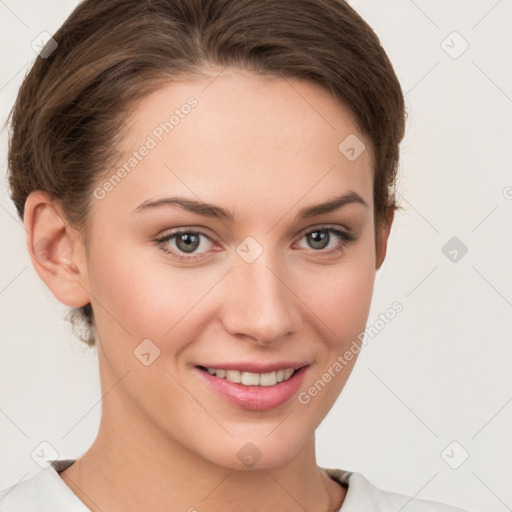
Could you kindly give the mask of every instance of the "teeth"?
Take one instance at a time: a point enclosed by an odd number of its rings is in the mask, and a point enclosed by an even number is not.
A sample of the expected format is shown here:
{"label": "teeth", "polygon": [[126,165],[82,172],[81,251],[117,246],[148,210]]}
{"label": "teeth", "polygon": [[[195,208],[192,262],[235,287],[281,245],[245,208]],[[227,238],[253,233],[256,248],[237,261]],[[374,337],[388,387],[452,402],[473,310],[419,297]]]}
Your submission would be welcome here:
{"label": "teeth", "polygon": [[293,374],[295,370],[291,368],[283,369],[263,374],[248,372],[241,372],[237,370],[228,370],[211,368],[207,368],[208,373],[219,378],[224,378],[230,382],[239,383],[248,386],[272,386],[289,379]]}
{"label": "teeth", "polygon": [[[227,370],[225,376],[226,380],[228,380],[235,383],[241,383],[241,372],[237,370]],[[215,370],[216,373],[219,370]],[[222,371],[223,370],[219,371],[222,372]]]}
{"label": "teeth", "polygon": [[260,375],[256,373],[244,372],[242,372],[241,378],[241,382],[242,384],[247,386],[252,385],[250,386],[255,386],[259,385],[260,377]]}
{"label": "teeth", "polygon": [[277,372],[271,372],[269,373],[265,373],[260,375],[259,378],[259,385],[262,386],[270,386],[274,385],[278,382],[277,377]]}

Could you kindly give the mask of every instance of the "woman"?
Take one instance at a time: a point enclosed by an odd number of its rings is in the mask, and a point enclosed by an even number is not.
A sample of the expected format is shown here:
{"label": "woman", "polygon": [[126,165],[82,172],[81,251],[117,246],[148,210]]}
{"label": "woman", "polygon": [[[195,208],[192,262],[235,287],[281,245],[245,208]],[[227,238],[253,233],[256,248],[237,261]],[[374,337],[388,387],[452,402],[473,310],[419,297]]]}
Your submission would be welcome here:
{"label": "woman", "polygon": [[53,460],[48,468],[2,493],[1,511],[53,509],[83,511],[178,510],[309,510],[314,511],[418,510],[454,511],[460,509],[376,489],[362,474],[316,466],[314,432],[339,395],[357,359],[370,306],[375,274],[383,263],[396,205],[393,192],[405,117],[403,95],[395,73],[375,34],[356,12],[340,0],[283,1],[172,0],[148,2],[84,0],[45,46],[21,87],[13,112],[9,159],[11,195],[26,228],[28,246],[35,270],[58,300],[73,309],[73,321],[89,330],[83,341],[98,348],[103,401],[101,425],[94,443],[79,459]]}

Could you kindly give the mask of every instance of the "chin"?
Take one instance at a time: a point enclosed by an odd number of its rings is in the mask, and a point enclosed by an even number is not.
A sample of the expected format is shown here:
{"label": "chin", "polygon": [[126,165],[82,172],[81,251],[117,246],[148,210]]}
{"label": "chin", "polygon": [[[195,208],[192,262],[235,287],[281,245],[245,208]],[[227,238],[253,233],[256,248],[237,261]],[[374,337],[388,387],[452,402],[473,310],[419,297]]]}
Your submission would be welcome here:
{"label": "chin", "polygon": [[268,430],[264,435],[248,437],[244,439],[230,439],[228,444],[218,443],[217,448],[212,454],[210,445],[209,454],[204,454],[205,458],[216,465],[232,470],[242,471],[259,470],[268,470],[280,467],[288,463],[297,455],[304,444],[305,439],[288,435],[277,435],[272,439],[273,434],[268,435]]}

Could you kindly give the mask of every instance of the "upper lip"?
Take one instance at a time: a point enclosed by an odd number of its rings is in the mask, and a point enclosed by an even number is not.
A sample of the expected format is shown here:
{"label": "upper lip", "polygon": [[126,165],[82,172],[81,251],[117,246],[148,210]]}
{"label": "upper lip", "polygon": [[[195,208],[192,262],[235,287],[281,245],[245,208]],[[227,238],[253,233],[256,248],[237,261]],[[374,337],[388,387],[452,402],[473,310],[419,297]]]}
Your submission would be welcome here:
{"label": "upper lip", "polygon": [[277,362],[267,363],[266,364],[254,362],[239,362],[209,363],[197,365],[203,367],[213,369],[238,370],[243,372],[258,373],[268,373],[283,369],[291,368],[295,370],[307,365],[310,364],[306,362],[282,361]]}

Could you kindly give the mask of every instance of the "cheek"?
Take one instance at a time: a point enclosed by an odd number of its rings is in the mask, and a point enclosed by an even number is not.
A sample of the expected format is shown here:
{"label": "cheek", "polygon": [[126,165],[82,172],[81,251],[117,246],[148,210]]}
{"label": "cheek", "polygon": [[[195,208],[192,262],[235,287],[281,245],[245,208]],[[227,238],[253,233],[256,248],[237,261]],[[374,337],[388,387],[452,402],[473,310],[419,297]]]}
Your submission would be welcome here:
{"label": "cheek", "polygon": [[371,267],[359,264],[348,267],[342,274],[336,286],[332,292],[336,294],[336,301],[337,307],[331,306],[330,311],[335,327],[336,332],[341,332],[350,337],[357,336],[366,323],[371,303],[375,275],[374,271]]}
{"label": "cheek", "polygon": [[126,338],[134,348],[146,338],[153,340],[155,344],[163,350],[167,350],[172,344],[172,351],[180,351],[180,345],[185,344],[199,324],[197,316],[201,299],[219,278],[210,271],[198,268],[179,268],[166,263],[164,254],[156,247],[126,247],[122,248],[122,244],[110,244],[99,241],[97,246],[102,248],[95,253],[95,258],[91,263],[91,293],[97,303],[94,309],[99,331],[113,339]]}
{"label": "cheek", "polygon": [[362,337],[367,321],[372,297],[375,274],[374,259],[362,250],[360,254],[355,253],[341,265],[334,267],[331,275],[318,280],[315,290],[309,292],[308,299],[310,307],[317,318],[315,324],[321,331],[317,354],[317,364],[302,388],[297,398],[301,412],[309,419],[309,428],[315,429],[335,402],[346,383],[355,364],[361,348]]}
{"label": "cheek", "polygon": [[333,346],[339,349],[356,338],[364,329],[367,320],[372,298],[375,278],[375,260],[372,245],[362,243],[354,250],[347,252],[346,258],[338,264],[319,271],[318,278],[311,280],[315,285],[303,290],[304,300],[314,313],[325,323],[326,337],[333,340]]}

